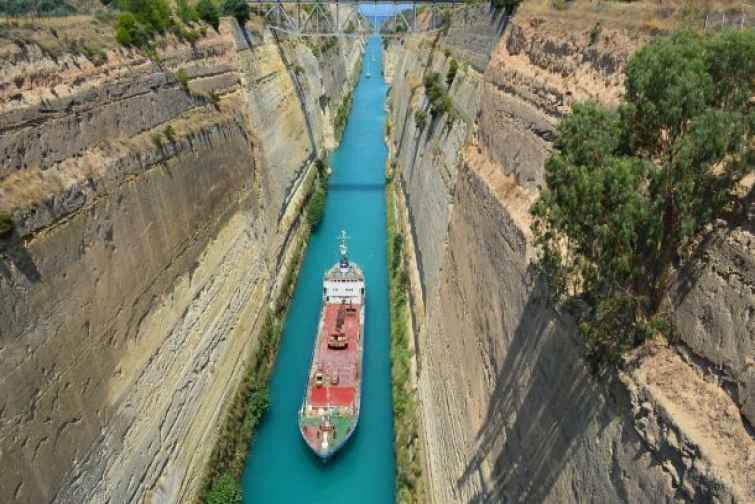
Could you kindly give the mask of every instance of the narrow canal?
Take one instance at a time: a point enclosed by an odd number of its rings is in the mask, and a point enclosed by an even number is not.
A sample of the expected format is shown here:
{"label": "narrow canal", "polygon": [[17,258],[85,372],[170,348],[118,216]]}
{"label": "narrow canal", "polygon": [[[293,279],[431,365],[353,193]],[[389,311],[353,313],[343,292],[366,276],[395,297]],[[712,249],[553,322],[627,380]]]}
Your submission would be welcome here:
{"label": "narrow canal", "polygon": [[[280,350],[271,381],[272,406],[256,432],[242,482],[245,503],[386,504],[394,501],[394,461],[389,352],[389,318],[385,236],[384,165],[387,153],[383,140],[385,118],[384,105],[386,86],[381,74],[381,40],[373,36],[367,45],[361,77],[353,97],[353,107],[340,147],[331,157],[332,170],[324,220],[312,237],[303,264],[285,327]],[[318,320],[321,300],[321,284],[324,272],[338,260],[337,235],[342,228],[350,235],[349,254],[352,260],[361,265],[366,276],[367,289],[361,415],[358,429],[347,445],[327,464],[322,463],[309,450],[298,432],[297,415],[303,397]]]}

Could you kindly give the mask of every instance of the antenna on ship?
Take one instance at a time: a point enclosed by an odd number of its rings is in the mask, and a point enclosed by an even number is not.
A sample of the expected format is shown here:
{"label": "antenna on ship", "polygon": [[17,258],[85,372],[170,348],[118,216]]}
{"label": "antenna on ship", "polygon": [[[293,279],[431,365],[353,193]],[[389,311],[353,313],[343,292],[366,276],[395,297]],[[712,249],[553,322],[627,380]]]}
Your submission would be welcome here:
{"label": "antenna on ship", "polygon": [[342,230],[340,234],[338,239],[339,243],[339,248],[341,257],[340,260],[340,267],[343,271],[349,268],[349,262],[347,254],[348,251],[347,242],[349,238],[345,230]]}

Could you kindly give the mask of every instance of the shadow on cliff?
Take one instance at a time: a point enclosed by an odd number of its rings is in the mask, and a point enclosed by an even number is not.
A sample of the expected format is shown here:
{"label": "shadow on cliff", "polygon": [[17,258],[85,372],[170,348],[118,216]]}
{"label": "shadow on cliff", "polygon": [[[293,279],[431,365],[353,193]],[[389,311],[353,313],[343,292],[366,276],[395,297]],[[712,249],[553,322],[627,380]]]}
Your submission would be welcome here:
{"label": "shadow on cliff", "polygon": [[[527,301],[503,362],[498,371],[495,387],[483,425],[478,433],[476,451],[456,484],[460,490],[473,479],[479,480],[482,490],[469,501],[477,503],[521,501],[540,502],[549,494],[573,451],[575,443],[602,408],[603,404],[588,371],[581,362],[580,349],[575,340],[573,322],[550,309],[544,296],[544,283],[538,282]],[[487,477],[483,473],[483,465],[493,469]],[[611,418],[607,416],[601,430]]]}
{"label": "shadow on cliff", "polygon": [[12,274],[9,268],[9,264],[13,265],[29,282],[37,282],[41,280],[41,275],[32,257],[23,245],[23,241],[15,234],[9,238],[4,240],[0,240],[0,275],[10,280]]}

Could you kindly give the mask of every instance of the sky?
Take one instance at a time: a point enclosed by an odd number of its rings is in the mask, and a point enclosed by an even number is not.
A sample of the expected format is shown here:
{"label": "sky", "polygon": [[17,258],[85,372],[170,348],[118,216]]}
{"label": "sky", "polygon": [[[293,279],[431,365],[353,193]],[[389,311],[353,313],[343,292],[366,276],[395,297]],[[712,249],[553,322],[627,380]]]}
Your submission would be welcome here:
{"label": "sky", "polygon": [[393,5],[389,4],[375,4],[371,5],[363,4],[359,8],[361,13],[366,16],[390,16],[403,9],[410,8],[412,4],[397,4]]}

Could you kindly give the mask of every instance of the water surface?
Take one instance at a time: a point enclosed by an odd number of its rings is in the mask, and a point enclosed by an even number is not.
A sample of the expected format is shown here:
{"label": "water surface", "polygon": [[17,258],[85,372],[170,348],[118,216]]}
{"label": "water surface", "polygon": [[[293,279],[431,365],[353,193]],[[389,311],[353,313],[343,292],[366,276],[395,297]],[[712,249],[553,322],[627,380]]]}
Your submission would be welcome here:
{"label": "water surface", "polygon": [[[280,350],[271,381],[271,408],[258,428],[242,480],[244,503],[386,504],[394,502],[394,461],[389,353],[389,318],[385,242],[384,167],[387,151],[383,142],[385,85],[380,71],[381,61],[380,38],[372,37],[367,45],[361,77],[353,97],[353,107],[340,147],[331,158],[332,174],[324,219],[312,237],[303,264],[286,323]],[[359,426],[347,445],[326,465],[309,452],[298,431],[297,416],[304,393],[321,304],[321,285],[324,272],[338,260],[337,235],[342,228],[350,235],[349,254],[352,260],[362,266],[367,282],[367,304],[361,411]]]}

